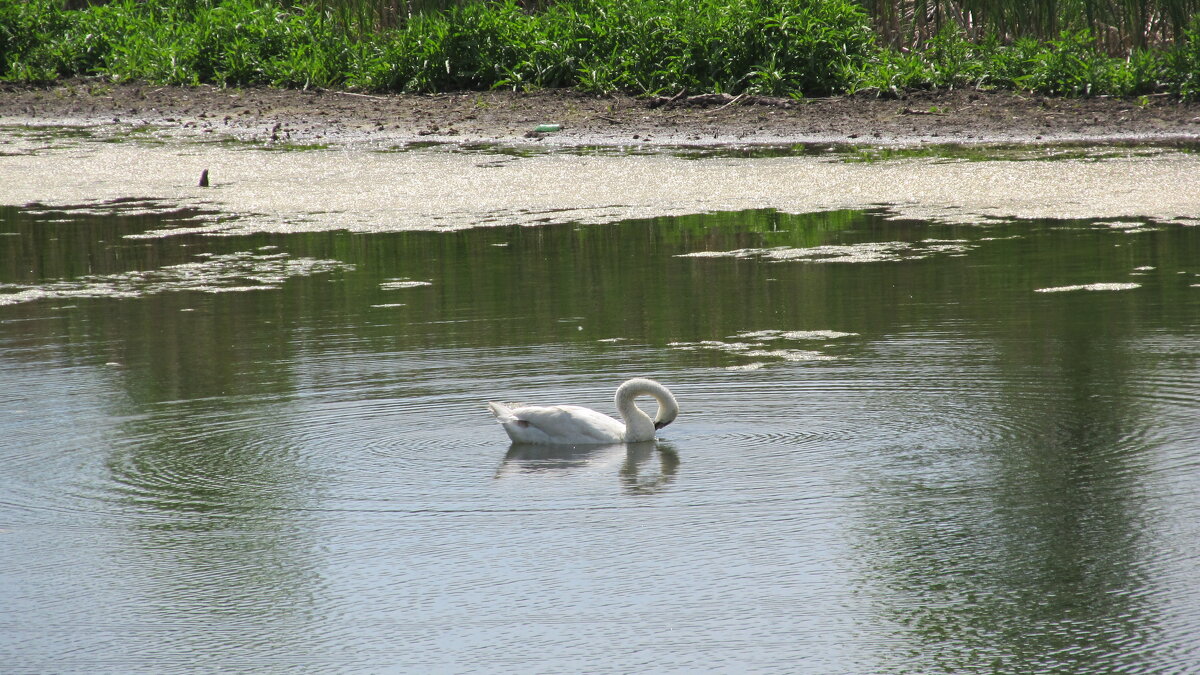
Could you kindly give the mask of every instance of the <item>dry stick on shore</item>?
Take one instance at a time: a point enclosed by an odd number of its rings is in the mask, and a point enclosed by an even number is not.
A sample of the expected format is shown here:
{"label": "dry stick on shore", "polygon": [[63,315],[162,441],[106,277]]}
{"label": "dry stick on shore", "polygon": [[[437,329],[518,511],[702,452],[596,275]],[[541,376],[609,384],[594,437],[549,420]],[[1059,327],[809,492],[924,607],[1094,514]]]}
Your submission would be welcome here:
{"label": "dry stick on shore", "polygon": [[709,93],[707,94],[699,94],[683,98],[678,94],[672,97],[655,97],[650,99],[649,106],[653,108],[680,103],[691,105],[720,105],[714,112],[735,103],[790,108],[796,103],[789,99],[743,94],[735,96],[725,93],[718,94]]}
{"label": "dry stick on shore", "polygon": [[745,94],[739,94],[727,103],[709,112],[709,114],[713,114],[733,105],[746,96]]}
{"label": "dry stick on shore", "polygon": [[673,104],[681,98],[685,96],[687,92],[687,88],[683,88],[673,96],[669,97],[655,97],[650,100],[649,107],[654,108]]}
{"label": "dry stick on shore", "polygon": [[360,97],[373,99],[378,100],[387,100],[386,97],[364,94],[355,92],[337,91],[335,89],[334,93],[350,96],[356,96]]}

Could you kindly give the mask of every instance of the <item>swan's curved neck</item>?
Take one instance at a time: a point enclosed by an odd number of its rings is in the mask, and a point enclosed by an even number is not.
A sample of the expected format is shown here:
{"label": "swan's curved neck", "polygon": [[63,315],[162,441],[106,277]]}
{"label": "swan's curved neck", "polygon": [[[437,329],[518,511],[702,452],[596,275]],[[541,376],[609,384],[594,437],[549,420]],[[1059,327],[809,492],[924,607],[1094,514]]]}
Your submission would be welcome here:
{"label": "swan's curved neck", "polygon": [[[678,406],[671,392],[655,381],[642,378],[634,378],[619,386],[614,399],[619,412],[626,425],[625,442],[639,442],[652,440],[655,434],[655,430],[673,421],[678,414]],[[634,400],[641,395],[650,395],[660,404],[654,420],[635,405]]]}

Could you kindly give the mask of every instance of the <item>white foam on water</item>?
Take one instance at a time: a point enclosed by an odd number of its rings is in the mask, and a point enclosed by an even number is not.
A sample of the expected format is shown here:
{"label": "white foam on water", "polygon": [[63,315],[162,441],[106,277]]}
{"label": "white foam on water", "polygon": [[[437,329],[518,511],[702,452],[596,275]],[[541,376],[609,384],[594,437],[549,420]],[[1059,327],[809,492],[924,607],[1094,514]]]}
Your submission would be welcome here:
{"label": "white foam on water", "polygon": [[286,279],[328,272],[354,270],[353,266],[339,261],[308,258],[292,258],[288,253],[264,254],[245,251],[226,254],[197,254],[197,261],[172,265],[153,270],[141,270],[100,275],[86,275],[75,279],[51,281],[40,285],[0,284],[0,305],[10,305],[50,298],[79,298],[83,297],[134,298],[166,292],[188,291],[210,293],[241,292],[277,289]]}
{"label": "white foam on water", "polygon": [[743,339],[772,340],[780,339],[789,340],[822,340],[835,339],[857,335],[857,333],[827,330],[790,331],[774,330],[755,331],[738,333],[732,337]]}
{"label": "white foam on water", "polygon": [[399,278],[384,281],[380,285],[381,290],[395,290],[427,286],[431,286],[433,282]]}
{"label": "white foam on water", "polygon": [[925,259],[938,254],[961,254],[969,252],[975,247],[968,243],[957,241],[927,240],[920,242],[871,242],[843,245],[826,245],[802,248],[786,247],[760,248],[746,248],[727,251],[703,251],[681,254],[675,257],[712,258],[724,257],[741,258],[757,258],[773,261],[800,261],[824,263],[867,263]]}
{"label": "white foam on water", "polygon": [[688,351],[709,349],[716,350],[734,352],[742,352],[757,347],[764,346],[760,344],[740,342],[731,343],[715,340],[705,340],[694,342],[674,342],[668,343],[668,346],[676,349]]}
{"label": "white foam on water", "polygon": [[[674,349],[689,351],[709,350],[758,359],[771,359],[794,362],[805,361],[821,361],[836,360],[837,357],[827,355],[817,351],[796,349],[771,349],[761,342],[727,342],[715,340],[705,340],[694,342],[672,342],[667,345]],[[755,370],[767,364],[760,362],[728,367],[729,370]]]}
{"label": "white foam on water", "polygon": [[837,360],[834,356],[826,355],[816,351],[808,350],[778,349],[772,350],[752,350],[744,352],[744,355],[754,357],[772,357],[782,359],[786,361],[824,361]]}
{"label": "white foam on water", "polygon": [[1093,283],[1089,284],[1074,285],[1036,289],[1035,292],[1044,293],[1067,292],[1083,290],[1090,291],[1110,291],[1129,290],[1139,288],[1142,284],[1134,283]]}

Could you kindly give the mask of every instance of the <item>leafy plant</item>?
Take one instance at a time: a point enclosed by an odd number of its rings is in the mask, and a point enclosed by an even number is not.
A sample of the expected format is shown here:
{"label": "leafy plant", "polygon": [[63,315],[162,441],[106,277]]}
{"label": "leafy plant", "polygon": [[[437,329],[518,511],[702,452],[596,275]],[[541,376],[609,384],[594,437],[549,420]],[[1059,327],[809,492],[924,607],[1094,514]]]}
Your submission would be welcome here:
{"label": "leafy plant", "polygon": [[[938,13],[950,5],[925,5],[939,30],[922,29],[921,48],[907,51],[877,46],[890,38],[870,31],[871,17],[852,0],[527,0],[428,0],[429,5],[399,0],[118,0],[77,10],[64,10],[57,0],[0,0],[0,79],[38,83],[77,74],[178,84],[261,85],[425,92],[459,89],[574,87],[587,91],[650,94],[689,92],[740,92],[799,97],[844,92],[896,93],[913,88],[1008,87],[1069,96],[1146,94],[1167,91],[1186,99],[1200,98],[1200,18],[1186,23],[1176,15],[1187,7],[1172,4],[1177,43],[1159,48],[1135,48],[1119,58],[1106,53],[1086,22],[1043,40],[1018,27],[1042,22],[1072,25],[1076,4],[1063,4],[1055,21],[1047,17],[1017,21],[1019,5],[978,5],[996,22],[989,28],[965,26]],[[888,7],[867,2],[877,14]]]}

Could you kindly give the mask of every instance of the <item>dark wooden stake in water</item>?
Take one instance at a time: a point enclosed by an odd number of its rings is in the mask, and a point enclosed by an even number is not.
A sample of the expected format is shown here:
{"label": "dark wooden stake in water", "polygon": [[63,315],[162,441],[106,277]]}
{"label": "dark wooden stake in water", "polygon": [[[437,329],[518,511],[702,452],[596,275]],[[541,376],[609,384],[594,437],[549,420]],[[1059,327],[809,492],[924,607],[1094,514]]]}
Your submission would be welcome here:
{"label": "dark wooden stake in water", "polygon": [[201,174],[199,182],[199,187],[209,187],[208,169],[204,169]]}

